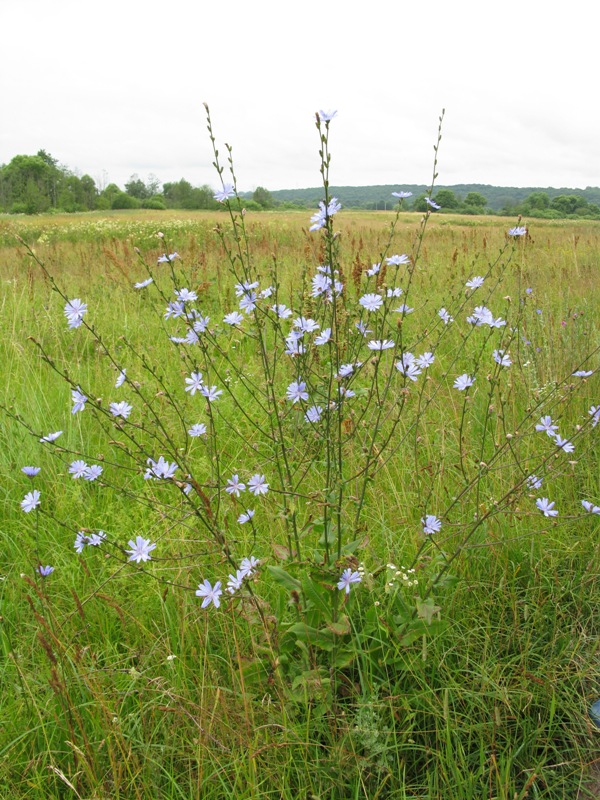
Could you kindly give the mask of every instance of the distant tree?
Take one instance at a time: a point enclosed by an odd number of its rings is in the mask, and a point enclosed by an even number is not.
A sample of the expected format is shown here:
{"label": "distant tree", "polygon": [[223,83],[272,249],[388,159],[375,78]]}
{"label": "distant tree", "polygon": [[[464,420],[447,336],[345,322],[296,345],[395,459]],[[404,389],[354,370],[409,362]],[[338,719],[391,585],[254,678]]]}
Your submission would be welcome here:
{"label": "distant tree", "polygon": [[260,186],[259,185],[253,193],[252,200],[255,202],[261,207],[265,209],[273,208],[275,204],[272,196],[270,192],[266,189]]}
{"label": "distant tree", "polygon": [[434,198],[435,202],[439,204],[444,209],[453,209],[458,208],[459,202],[452,190],[448,189],[440,189],[436,194]]}
{"label": "distant tree", "polygon": [[111,209],[135,209],[140,207],[141,201],[137,198],[125,192],[119,191],[113,198],[111,204]]}
{"label": "distant tree", "polygon": [[478,208],[483,208],[487,206],[487,198],[478,192],[472,191],[473,192],[468,192],[464,200],[464,204],[471,207]]}
{"label": "distant tree", "polygon": [[125,185],[125,192],[132,197],[142,200],[148,198],[150,195],[146,186],[137,174],[133,174]]}
{"label": "distant tree", "polygon": [[3,206],[9,210],[15,205],[20,212],[32,214],[45,211],[56,203],[55,194],[55,185],[60,172],[39,156],[18,155],[13,158],[10,163],[3,167],[0,178],[0,199]]}
{"label": "distant tree", "polygon": [[551,200],[550,207],[560,212],[565,215],[575,214],[579,210],[587,208],[587,203],[586,199],[578,195],[559,195]]}
{"label": "distant tree", "polygon": [[526,208],[542,210],[550,207],[550,198],[546,192],[533,192],[524,200],[524,205]]}
{"label": "distant tree", "polygon": [[185,202],[189,199],[193,189],[192,185],[186,180],[182,178],[179,182],[168,182],[163,185],[163,195],[169,207],[178,208],[185,208]]}
{"label": "distant tree", "polygon": [[95,208],[98,191],[94,179],[85,173],[80,179],[82,201],[87,210],[92,210]]}
{"label": "distant tree", "polygon": [[150,197],[160,194],[161,185],[161,181],[157,177],[157,176],[152,173],[148,175],[148,178],[146,184],[146,190],[149,198]]}
{"label": "distant tree", "polygon": [[413,202],[412,209],[416,211],[422,212],[426,212],[428,209],[428,205],[425,199],[426,195],[424,194],[419,194]]}

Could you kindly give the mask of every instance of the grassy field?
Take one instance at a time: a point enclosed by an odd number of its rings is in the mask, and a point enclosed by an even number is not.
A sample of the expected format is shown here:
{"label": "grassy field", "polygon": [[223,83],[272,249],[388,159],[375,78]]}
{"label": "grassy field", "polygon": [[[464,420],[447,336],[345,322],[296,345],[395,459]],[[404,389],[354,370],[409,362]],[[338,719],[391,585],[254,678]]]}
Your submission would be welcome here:
{"label": "grassy field", "polygon": [[[254,432],[272,418],[291,420],[283,399],[271,412],[262,407],[260,356],[256,339],[220,332],[218,358],[196,365],[227,393],[214,412],[219,448],[186,438],[185,425],[202,421],[194,398],[179,391],[196,358],[173,345],[163,297],[174,297],[165,271],[150,290],[133,289],[163,253],[177,251],[176,278],[197,292],[203,310],[216,324],[237,305],[224,240],[214,230],[227,225],[226,214],[161,211],[0,219],[0,278],[2,283],[0,416],[2,493],[0,716],[0,796],[14,798],[234,798],[523,800],[597,797],[598,731],[587,712],[600,693],[600,515],[582,513],[581,499],[600,505],[599,427],[591,427],[588,409],[599,404],[600,223],[534,221],[527,237],[509,243],[506,219],[433,216],[421,241],[418,214],[400,214],[391,253],[419,254],[406,298],[414,308],[392,331],[415,348],[436,346],[436,361],[427,378],[384,401],[376,392],[358,400],[383,411],[382,432],[399,443],[368,462],[375,479],[348,483],[351,500],[364,490],[361,522],[352,528],[353,504],[343,519],[359,549],[335,566],[362,564],[365,576],[328,622],[331,638],[302,638],[293,622],[304,618],[292,582],[304,597],[325,580],[328,500],[315,499],[323,485],[322,436],[294,428],[284,447],[307,489],[292,502],[274,475],[274,453],[259,443]],[[245,600],[202,610],[193,590],[201,579],[226,573],[228,550],[215,544],[180,499],[142,481],[131,453],[159,440],[212,488],[243,465],[274,477],[252,526],[234,527],[241,501],[218,494],[218,515],[237,555],[253,552],[262,563]],[[247,242],[256,276],[266,286],[278,266],[278,302],[319,312],[307,289],[316,266],[327,262],[322,237],[310,233],[304,212],[247,214]],[[506,380],[482,364],[493,348],[456,325],[447,335],[436,312],[441,307],[464,310],[466,281],[477,274],[494,284],[493,309],[509,321],[505,332],[514,364]],[[336,221],[340,278],[358,298],[368,270],[386,248],[393,214],[345,212]],[[72,549],[76,531],[94,528],[123,543],[141,534],[158,543],[155,559],[138,569],[127,563],[118,547]],[[575,454],[538,455],[546,437],[533,431],[542,414],[551,414],[576,442]],[[65,296],[87,302],[93,332],[67,329],[61,297],[25,245],[44,263]],[[555,500],[561,514],[553,520],[535,511],[535,493],[509,491],[542,462],[545,496]],[[370,446],[366,414],[349,415],[345,429],[350,473]],[[116,428],[105,406],[124,397],[143,408],[138,429]],[[424,538],[419,520],[426,509],[455,509],[444,539]],[[71,480],[69,463],[82,455],[105,467],[101,482]],[[73,384],[89,390],[100,424],[92,426],[91,413],[70,414]],[[451,386],[456,374],[482,365],[475,388],[466,401]],[[34,486],[42,492],[42,513],[24,514],[18,504]],[[368,362],[363,373],[381,386],[383,355]],[[121,396],[114,386],[122,363],[133,382]],[[41,434],[64,430],[55,450],[39,443]],[[284,569],[294,578],[284,590],[267,568]],[[299,515],[299,541],[287,539],[290,515]],[[34,483],[20,471],[25,464],[43,467]],[[387,578],[412,566],[416,570],[390,588]],[[46,579],[35,572],[39,563],[56,568]],[[281,396],[294,375],[280,370]],[[586,379],[571,376],[581,368],[596,371]],[[489,520],[470,534],[472,519]],[[406,609],[419,609],[416,624]]]}

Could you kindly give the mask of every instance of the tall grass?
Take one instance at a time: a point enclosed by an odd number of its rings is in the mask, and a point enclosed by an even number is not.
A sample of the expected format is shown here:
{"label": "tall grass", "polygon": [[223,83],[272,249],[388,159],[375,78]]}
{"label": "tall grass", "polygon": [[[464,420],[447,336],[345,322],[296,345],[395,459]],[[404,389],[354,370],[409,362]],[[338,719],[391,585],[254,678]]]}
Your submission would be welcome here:
{"label": "tall grass", "polygon": [[[465,280],[488,271],[508,245],[502,221],[430,219],[410,281],[416,311],[396,328],[409,341],[438,342],[432,376],[413,387],[407,380],[387,402],[406,404],[393,433],[400,445],[369,455],[374,480],[364,484],[360,519],[349,537],[358,540],[363,579],[327,623],[337,639],[332,652],[321,637],[293,629],[295,594],[312,591],[313,612],[323,601],[323,569],[334,581],[355,556],[332,552],[323,520],[323,435],[285,440],[288,454],[308,476],[304,499],[268,502],[255,530],[234,525],[242,505],[219,499],[227,545],[215,543],[180,498],[156,488],[144,494],[126,448],[116,446],[128,428],[94,427],[86,414],[69,414],[72,384],[93,388],[99,421],[116,392],[117,365],[128,363],[131,402],[145,403],[140,424],[152,442],[151,420],[159,411],[172,433],[180,423],[169,399],[190,373],[189,357],[168,340],[173,331],[162,319],[165,296],[173,297],[168,276],[156,276],[159,293],[133,291],[132,284],[146,277],[141,259],[151,265],[172,243],[204,312],[219,322],[237,303],[227,268],[228,238],[213,231],[224,215],[198,214],[181,220],[166,216],[113,216],[107,224],[85,219],[20,221],[16,228],[68,297],[83,297],[93,313],[93,332],[67,330],[62,299],[26,248],[6,241],[0,253],[3,286],[0,349],[4,370],[0,401],[10,414],[0,417],[3,508],[0,782],[7,797],[182,798],[478,798],[585,797],[599,738],[586,711],[600,691],[598,640],[598,515],[581,513],[581,498],[600,501],[597,443],[587,410],[599,402],[597,374],[582,380],[571,376],[599,345],[598,225],[536,222],[507,264],[489,275],[497,284],[493,309],[515,323],[510,377],[493,373],[492,344],[475,340],[462,321],[475,302],[464,290]],[[233,331],[207,368],[227,390],[222,412],[236,427],[220,427],[218,451],[186,444],[184,457],[194,475],[210,474],[218,458],[224,479],[253,455],[259,465],[273,465],[271,452],[259,449],[253,426],[261,416],[261,358],[255,342]],[[243,219],[255,276],[266,286],[277,267],[278,301],[319,311],[307,288],[315,264],[328,263],[332,241],[307,233],[307,220],[294,213]],[[335,219],[335,255],[351,297],[362,296],[366,272],[388,244],[391,215],[347,212]],[[226,572],[229,554],[241,555],[253,549],[265,565],[240,602],[202,611],[193,591],[200,578]],[[555,521],[531,512],[537,495],[523,490],[508,497],[497,514],[492,504],[541,464],[561,514]],[[577,442],[574,457],[543,450],[533,429],[542,413],[551,413]],[[148,569],[131,568],[118,546],[141,533],[160,544]],[[425,508],[459,508],[442,537],[424,539],[419,519]],[[23,514],[18,503],[32,485],[19,468],[39,463],[44,513]],[[484,365],[468,402],[452,388],[455,358]],[[101,486],[70,479],[68,465],[80,453],[105,467]],[[74,533],[82,528],[107,530],[116,546],[73,553]],[[399,250],[419,246],[420,219],[402,213],[395,224]],[[436,338],[437,311],[442,305],[456,313],[456,332]],[[369,430],[356,413],[343,431],[369,448]],[[39,434],[63,428],[54,458],[38,442]],[[197,407],[186,394],[179,407],[186,423],[196,422]],[[285,534],[295,509],[300,509],[298,542]],[[374,387],[385,353],[364,367]],[[34,571],[40,563],[56,567],[45,580]],[[348,456],[351,469],[364,457],[359,448]],[[244,396],[247,419],[234,405]],[[484,520],[468,535],[470,520]]]}

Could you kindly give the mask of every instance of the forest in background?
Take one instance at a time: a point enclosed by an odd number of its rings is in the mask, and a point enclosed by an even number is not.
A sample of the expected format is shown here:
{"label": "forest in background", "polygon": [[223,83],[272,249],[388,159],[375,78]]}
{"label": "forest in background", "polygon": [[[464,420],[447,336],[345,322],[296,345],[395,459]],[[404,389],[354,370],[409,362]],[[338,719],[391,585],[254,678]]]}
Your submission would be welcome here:
{"label": "forest in background", "polygon": [[[65,166],[44,150],[39,150],[36,155],[17,155],[7,164],[0,166],[0,212],[14,214],[32,214],[53,212],[75,212],[117,209],[219,209],[223,206],[213,199],[214,189],[207,185],[196,187],[183,178],[178,181],[162,183],[155,175],[149,175],[145,181],[134,173],[123,188],[113,183],[102,186],[89,175],[80,175]],[[544,187],[501,187],[483,184],[458,184],[435,187],[432,197],[442,208],[436,213],[505,215],[513,217],[519,215],[548,219],[600,219],[600,187],[587,187],[583,189]],[[403,202],[403,209],[422,212],[428,209],[425,199],[430,188],[423,184],[366,186],[330,186],[330,192],[347,208],[370,210],[392,210],[398,202],[392,196],[393,191],[412,192],[412,196]],[[239,193],[246,207],[251,210],[314,208],[322,198],[322,188],[270,190],[260,186],[252,192]]]}

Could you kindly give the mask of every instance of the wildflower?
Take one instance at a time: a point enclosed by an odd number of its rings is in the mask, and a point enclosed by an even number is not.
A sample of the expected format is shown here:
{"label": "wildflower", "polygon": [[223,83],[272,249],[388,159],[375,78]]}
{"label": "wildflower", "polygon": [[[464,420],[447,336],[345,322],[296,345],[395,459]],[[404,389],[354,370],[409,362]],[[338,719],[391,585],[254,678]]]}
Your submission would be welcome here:
{"label": "wildflower", "polygon": [[156,548],[156,543],[151,543],[149,539],[146,539],[140,536],[137,536],[135,542],[131,539],[128,543],[131,549],[126,551],[126,552],[130,554],[129,561],[134,561],[137,563],[143,562],[151,560],[150,552]]}
{"label": "wildflower", "polygon": [[466,318],[468,323],[479,326],[485,324],[490,325],[493,320],[493,316],[491,312],[487,307],[483,306],[477,306],[472,315]]}
{"label": "wildflower", "polygon": [[359,584],[362,580],[362,575],[357,571],[353,571],[349,568],[346,568],[343,572],[337,584],[337,588],[341,591],[345,591],[347,595],[350,593],[350,588],[352,584]]}
{"label": "wildflower", "polygon": [[535,475],[531,475],[526,479],[527,486],[531,489],[540,489],[543,481],[543,478],[539,478]]}
{"label": "wildflower", "polygon": [[229,574],[229,579],[227,584],[226,591],[232,595],[242,587],[244,577],[239,569],[237,570],[235,576]]}
{"label": "wildflower", "polygon": [[576,377],[588,377],[592,375],[593,374],[593,370],[586,371],[584,370],[579,370],[571,374]]}
{"label": "wildflower", "polygon": [[331,328],[326,328],[315,338],[314,343],[319,346],[326,344],[330,340],[331,336]]}
{"label": "wildflower", "polygon": [[427,352],[415,359],[415,363],[422,369],[426,369],[434,363],[435,357],[432,352]]}
{"label": "wildflower", "polygon": [[317,424],[320,420],[322,415],[323,409],[321,406],[314,405],[307,410],[305,414],[305,420],[310,423]]}
{"label": "wildflower", "polygon": [[553,424],[550,416],[546,415],[541,418],[539,423],[535,426],[536,431],[540,432],[545,431],[549,437],[555,437],[558,426]]}
{"label": "wildflower", "polygon": [[326,226],[327,214],[326,209],[324,204],[321,200],[319,204],[319,209],[316,213],[311,216],[310,221],[312,224],[309,229],[312,232],[319,230]]}
{"label": "wildflower", "polygon": [[383,299],[380,295],[373,293],[368,293],[359,299],[359,304],[364,307],[367,311],[371,312],[375,312],[379,310],[383,303]]}
{"label": "wildflower", "polygon": [[179,290],[175,290],[175,294],[178,300],[183,303],[188,302],[192,302],[197,300],[197,293],[186,288],[183,288]]}
{"label": "wildflower", "polygon": [[400,287],[395,287],[393,288],[388,288],[386,293],[388,298],[395,297],[399,297],[402,295],[403,291]]}
{"label": "wildflower", "polygon": [[401,361],[397,362],[395,366],[402,375],[414,382],[417,382],[417,377],[421,374],[421,370],[415,362],[414,360],[406,361]]}
{"label": "wildflower", "polygon": [[431,208],[435,210],[438,210],[442,207],[430,198],[428,197],[424,197],[425,201],[429,206]]}
{"label": "wildflower", "polygon": [[354,371],[354,366],[351,362],[347,364],[341,364],[337,377],[342,378],[349,376]]}
{"label": "wildflower", "polygon": [[195,393],[203,388],[202,373],[200,372],[192,372],[189,378],[185,378],[185,382],[189,385],[185,387],[185,392],[190,392],[190,396],[194,396]]}
{"label": "wildflower", "polygon": [[248,491],[252,493],[256,496],[267,493],[269,488],[269,484],[265,480],[265,475],[255,474],[249,479],[248,486]]}
{"label": "wildflower", "polygon": [[336,197],[333,197],[328,204],[327,209],[327,215],[332,216],[340,210],[341,210],[342,206]]}
{"label": "wildflower", "polygon": [[64,308],[64,313],[68,322],[68,327],[73,328],[79,327],[82,323],[83,317],[87,310],[87,305],[77,298],[67,302]]}
{"label": "wildflower", "polygon": [[200,391],[206,398],[209,402],[213,402],[217,400],[219,396],[223,393],[223,390],[217,390],[217,387],[213,385],[212,387],[205,386],[201,387]]}
{"label": "wildflower", "polygon": [[241,310],[246,314],[249,314],[256,309],[257,296],[255,292],[251,292],[251,293],[244,295],[240,301],[239,305]]}
{"label": "wildflower", "polygon": [[385,340],[370,340],[367,345],[369,349],[376,351],[381,351],[393,348],[396,346],[393,340]]}
{"label": "wildflower", "polygon": [[482,286],[484,282],[484,278],[480,276],[476,276],[466,282],[466,287],[474,290]]}
{"label": "wildflower", "polygon": [[551,502],[546,498],[538,498],[536,501],[536,505],[539,510],[542,511],[543,515],[547,517],[553,517],[558,515],[558,511],[554,509],[555,502]]}
{"label": "wildflower", "polygon": [[346,398],[347,399],[349,399],[356,396],[356,393],[354,391],[343,386],[339,386],[339,395]]}
{"label": "wildflower", "polygon": [[269,286],[262,290],[259,295],[261,299],[265,299],[269,298],[272,294],[274,290],[274,286]]}
{"label": "wildflower", "polygon": [[228,314],[224,316],[223,322],[227,324],[232,326],[236,326],[240,325],[243,321],[243,316],[239,312],[235,311]]}
{"label": "wildflower", "polygon": [[235,195],[235,191],[233,185],[228,183],[224,183],[222,190],[217,190],[213,196],[215,200],[222,203]]}
{"label": "wildflower", "polygon": [[54,571],[54,567],[53,567],[49,565],[45,566],[39,565],[36,570],[40,575],[40,576],[45,577],[49,576]]}
{"label": "wildflower", "polygon": [[254,572],[256,568],[260,563],[260,561],[252,556],[251,557],[242,559],[239,570],[243,577],[250,577]]}
{"label": "wildflower", "polygon": [[178,300],[176,301],[171,301],[168,306],[163,315],[165,319],[176,318],[184,316],[185,312],[184,303]]}
{"label": "wildflower", "polygon": [[259,287],[259,282],[257,281],[253,282],[245,281],[235,285],[235,293],[237,297],[243,297],[244,295],[248,295],[253,292],[253,290]]}
{"label": "wildflower", "polygon": [[208,316],[203,316],[199,314],[193,323],[193,330],[197,333],[203,333],[207,330],[210,319]]}
{"label": "wildflower", "polygon": [[405,254],[397,255],[399,254],[395,254],[386,258],[386,264],[392,266],[396,266],[405,265],[410,263],[410,258]]}
{"label": "wildflower", "polygon": [[145,288],[153,282],[153,279],[154,278],[150,277],[145,280],[134,284],[134,288],[139,289]]}
{"label": "wildflower", "polygon": [[300,400],[309,400],[309,395],[306,389],[306,383],[300,380],[292,382],[287,388],[286,393],[289,400],[293,403],[295,403]]}
{"label": "wildflower", "polygon": [[207,432],[207,428],[205,423],[199,423],[194,425],[188,430],[188,434],[192,437],[199,437],[205,435]]}
{"label": "wildflower", "polygon": [[32,492],[27,493],[23,499],[20,504],[22,509],[25,513],[28,513],[35,509],[40,503],[41,492],[37,490],[33,490]]}
{"label": "wildflower", "polygon": [[305,352],[305,349],[303,345],[296,334],[300,333],[300,336],[302,336],[301,332],[292,331],[292,332],[286,339],[286,348],[284,352],[292,357],[299,355]]}
{"label": "wildflower", "polygon": [[84,476],[88,468],[88,466],[85,461],[81,460],[75,460],[70,464],[69,469],[69,473],[73,475],[73,480]]}
{"label": "wildflower", "polygon": [[122,369],[124,370],[121,370],[115,384],[115,388],[120,388],[120,386],[122,386],[126,379],[126,369]]}
{"label": "wildflower", "polygon": [[408,314],[412,313],[415,309],[408,306],[409,305],[403,303],[398,307],[394,310],[395,313]]}
{"label": "wildflower", "polygon": [[83,478],[88,481],[91,482],[97,479],[101,475],[103,471],[103,467],[100,465],[89,465],[86,469],[83,475]]}
{"label": "wildflower", "polygon": [[224,490],[228,493],[239,497],[241,492],[246,491],[246,485],[240,481],[238,474],[234,474],[227,482],[227,485]]}
{"label": "wildflower", "polygon": [[381,267],[381,263],[374,263],[371,268],[367,270],[366,275],[370,277],[374,276],[379,273]]}
{"label": "wildflower", "polygon": [[588,413],[592,418],[592,427],[595,427],[600,421],[600,406],[591,406]]}
{"label": "wildflower", "polygon": [[508,233],[510,236],[517,237],[523,236],[527,234],[527,228],[523,226],[517,226],[509,229]]}
{"label": "wildflower", "polygon": [[366,335],[373,332],[372,330],[368,329],[365,323],[361,321],[360,321],[356,323],[355,322],[356,327],[361,334],[366,337]]}
{"label": "wildflower", "polygon": [[204,598],[201,607],[206,608],[212,602],[217,609],[220,605],[220,597],[222,593],[221,585],[221,581],[217,581],[213,587],[208,580],[205,579],[202,585],[200,583],[196,592],[196,596]]}
{"label": "wildflower", "polygon": [[401,191],[397,192],[392,192],[391,195],[399,199],[404,199],[412,196],[412,192],[408,191]]}
{"label": "wildflower", "polygon": [[29,477],[34,477],[38,475],[42,468],[38,467],[30,466],[26,466],[22,468],[21,469],[22,472]]}
{"label": "wildflower", "polygon": [[326,123],[332,120],[337,114],[337,110],[327,112],[320,109],[318,113],[320,121]]}
{"label": "wildflower", "polygon": [[290,317],[293,313],[291,309],[289,309],[286,305],[282,304],[277,304],[279,305],[272,306],[272,310],[276,313],[279,318],[286,319]]}
{"label": "wildflower", "polygon": [[575,446],[567,439],[563,439],[560,435],[556,434],[555,437],[555,442],[558,448],[562,448],[564,452],[569,453],[573,452],[575,450]]}
{"label": "wildflower", "polygon": [[97,547],[101,545],[106,539],[106,534],[101,529],[96,533],[91,534],[88,538],[88,544],[91,546]]}
{"label": "wildflower", "polygon": [[60,431],[56,431],[56,432],[48,434],[48,435],[42,437],[39,441],[42,442],[47,442],[49,443],[54,441],[64,432]]}
{"label": "wildflower", "polygon": [[115,418],[120,416],[127,420],[132,410],[132,406],[124,401],[120,401],[122,402],[117,403],[115,402],[109,404],[109,409]]}
{"label": "wildflower", "polygon": [[168,254],[163,254],[162,256],[157,259],[157,263],[168,263],[173,261],[177,258],[179,258],[179,254],[177,252],[167,255]]}
{"label": "wildflower", "polygon": [[453,386],[460,391],[465,391],[468,387],[472,386],[475,381],[475,377],[471,377],[465,373],[455,379]]}
{"label": "wildflower", "polygon": [[442,524],[441,520],[434,515],[426,515],[421,521],[423,525],[423,533],[427,535],[431,535],[440,531]]}
{"label": "wildflower", "polygon": [[83,531],[79,531],[76,536],[74,544],[75,551],[80,554],[83,550],[86,544],[90,544],[90,537],[86,535]]}
{"label": "wildflower", "polygon": [[255,511],[251,509],[247,509],[246,511],[240,514],[237,520],[238,524],[244,524],[252,519],[255,513]]}
{"label": "wildflower", "polygon": [[587,500],[582,500],[581,503],[584,509],[589,513],[600,515],[600,507],[595,505],[591,502]]}
{"label": "wildflower", "polygon": [[512,361],[509,355],[503,350],[493,350],[493,356],[494,360],[501,366],[505,367],[509,367],[512,365]]}
{"label": "wildflower", "polygon": [[314,331],[319,329],[319,325],[316,321],[311,318],[300,317],[295,319],[293,323],[295,328],[298,328],[301,332],[305,332],[310,333]]}
{"label": "wildflower", "polygon": [[163,456],[160,456],[157,462],[148,457],[147,461],[148,467],[144,476],[146,480],[153,478],[167,480],[173,478],[178,467],[175,462],[171,463],[165,460]]}
{"label": "wildflower", "polygon": [[71,391],[72,397],[73,406],[72,411],[72,415],[80,411],[84,410],[88,398],[81,392],[80,387],[78,387]]}

